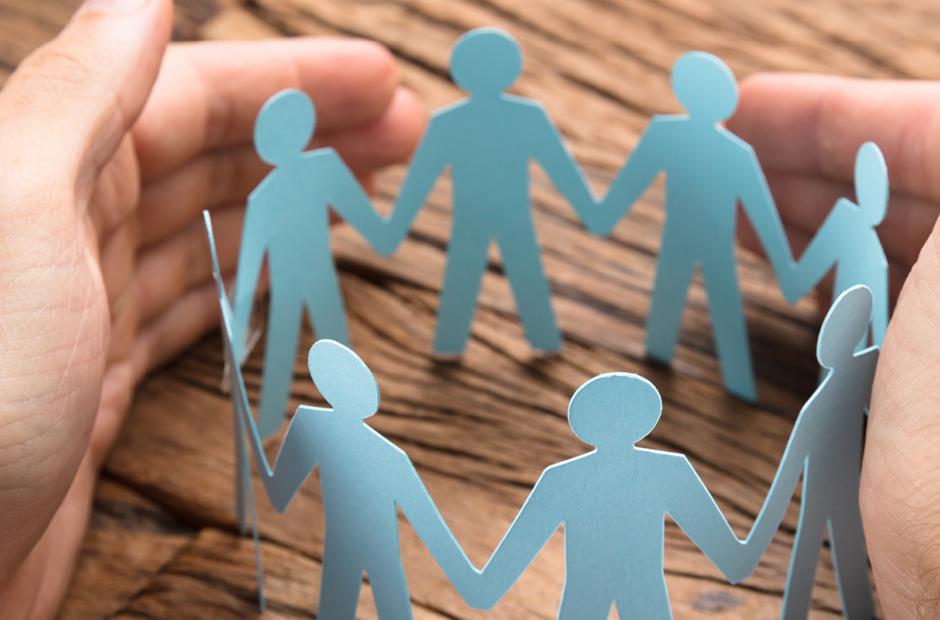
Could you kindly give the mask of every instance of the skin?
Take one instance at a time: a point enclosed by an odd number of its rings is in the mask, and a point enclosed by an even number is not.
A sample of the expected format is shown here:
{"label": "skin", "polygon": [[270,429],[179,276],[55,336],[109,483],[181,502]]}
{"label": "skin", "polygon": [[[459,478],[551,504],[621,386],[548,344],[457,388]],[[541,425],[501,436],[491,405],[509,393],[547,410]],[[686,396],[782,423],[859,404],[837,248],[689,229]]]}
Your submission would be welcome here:
{"label": "skin", "polygon": [[[211,207],[223,256],[234,257],[246,195],[266,173],[249,143],[254,115],[266,98],[283,87],[301,87],[315,99],[325,143],[335,147],[365,182],[373,169],[408,158],[426,119],[412,95],[397,87],[393,62],[386,51],[372,43],[333,40],[167,45],[171,20],[169,0],[136,0],[115,14],[104,1],[78,15],[58,38],[26,59],[0,94],[0,158],[13,173],[0,176],[0,532],[0,606],[6,618],[49,618],[61,601],[88,518],[95,480],[139,380],[182,350],[218,321],[199,210]],[[817,76],[761,75],[742,82],[741,104],[728,126],[757,149],[797,256],[839,196],[850,195],[854,154],[864,139],[875,140],[885,153],[892,184],[891,207],[879,232],[890,262],[895,307],[875,378],[861,489],[862,510],[879,599],[888,618],[930,618],[940,613],[940,474],[937,470],[940,343],[940,234],[934,226],[940,207],[940,83],[874,82]]]}
{"label": "skin", "polygon": [[[862,472],[860,500],[869,553],[879,599],[886,618],[933,618],[940,614],[940,428],[937,422],[940,405],[940,319],[940,231],[935,224],[940,208],[940,83],[871,81],[821,76],[776,74],[755,76],[742,83],[742,105],[728,126],[756,148],[798,257],[838,196],[852,196],[853,161],[856,150],[866,140],[874,140],[885,154],[892,190],[886,221],[878,229],[890,266],[894,312],[883,345],[874,382]],[[754,238],[745,230],[744,242],[754,247]],[[821,299],[828,305],[829,291],[822,291]]]}
{"label": "skin", "polygon": [[139,381],[149,372],[185,349],[218,321],[218,311],[200,210],[212,209],[226,274],[233,269],[246,196],[267,171],[250,144],[254,117],[266,98],[287,86],[306,90],[316,102],[324,144],[336,148],[359,178],[367,184],[374,169],[408,159],[427,119],[413,94],[399,87],[393,57],[378,44],[357,40],[324,39],[167,45],[173,13],[170,0],[97,1],[82,8],[57,38],[25,59],[0,94],[0,157],[9,173],[0,178],[0,495],[0,605],[4,618],[50,618],[62,599],[88,519],[95,482]]}

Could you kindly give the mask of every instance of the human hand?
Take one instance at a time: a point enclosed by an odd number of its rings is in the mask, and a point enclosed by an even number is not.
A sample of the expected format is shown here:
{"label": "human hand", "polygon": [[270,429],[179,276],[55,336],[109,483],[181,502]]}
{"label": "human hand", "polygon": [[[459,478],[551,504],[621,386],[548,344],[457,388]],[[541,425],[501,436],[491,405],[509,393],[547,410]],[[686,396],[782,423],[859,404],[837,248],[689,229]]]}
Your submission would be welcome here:
{"label": "human hand", "polygon": [[862,473],[861,504],[868,547],[881,606],[886,618],[936,617],[940,611],[940,546],[940,470],[937,465],[940,452],[940,427],[937,423],[940,398],[940,320],[940,230],[935,225],[940,206],[940,82],[878,82],[813,76],[765,75],[743,82],[741,107],[728,126],[756,148],[795,246],[804,247],[839,196],[853,196],[852,176],[856,151],[866,139],[877,143],[886,157],[892,189],[887,218],[877,230],[890,264],[892,298],[898,301],[884,342],[874,383]]}
{"label": "human hand", "polygon": [[97,0],[83,7],[58,38],[25,60],[0,93],[0,155],[7,173],[0,182],[0,325],[0,532],[0,606],[4,619],[52,617],[63,595],[90,511],[95,480],[138,383],[145,374],[184,349],[218,321],[218,309],[200,211],[212,208],[225,273],[232,272],[246,195],[267,173],[250,144],[254,115],[268,96],[286,87],[304,87],[316,101],[325,138],[366,182],[374,169],[407,158],[426,119],[414,97],[399,87],[391,55],[373,43],[327,39],[167,46],[172,21],[170,0]]}

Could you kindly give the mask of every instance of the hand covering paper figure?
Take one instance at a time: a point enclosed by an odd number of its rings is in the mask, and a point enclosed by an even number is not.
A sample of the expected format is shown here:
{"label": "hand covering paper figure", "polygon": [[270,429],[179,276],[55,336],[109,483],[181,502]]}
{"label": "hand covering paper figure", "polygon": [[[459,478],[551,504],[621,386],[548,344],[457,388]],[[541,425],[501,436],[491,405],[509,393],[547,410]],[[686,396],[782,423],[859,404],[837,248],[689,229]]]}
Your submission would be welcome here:
{"label": "hand covering paper figure", "polygon": [[836,577],[845,617],[851,620],[872,620],[874,612],[859,501],[860,471],[865,421],[878,354],[877,346],[855,353],[855,346],[867,331],[871,319],[872,295],[865,286],[855,286],[842,293],[832,306],[821,327],[817,347],[818,361],[829,372],[800,412],[765,503],[746,542],[751,561],[745,572],[751,573],[779,527],[801,474],[803,481],[800,515],[790,565],[781,618],[788,620],[801,620],[807,617],[824,531],[828,528]]}
{"label": "hand covering paper figure", "polygon": [[646,344],[648,356],[669,364],[677,341],[687,290],[697,264],[701,266],[715,335],[717,352],[727,390],[747,400],[757,398],[734,254],[737,206],[739,202],[756,230],[779,277],[791,272],[793,260],[780,219],[755,153],[749,145],[718,124],[732,115],[739,99],[736,81],[728,67],[713,55],[695,51],[681,56],[672,70],[672,87],[688,116],[657,116],[651,121],[626,164],[612,184],[601,213],[594,217],[594,232],[608,233],[662,171],[666,173],[664,229],[647,325]]}
{"label": "hand covering paper figure", "polygon": [[571,400],[568,413],[571,428],[582,440],[596,447],[591,453],[547,467],[481,574],[454,583],[472,606],[490,609],[522,574],[557,528],[565,526],[565,587],[558,615],[559,620],[604,620],[615,605],[621,618],[672,618],[664,575],[664,521],[667,513],[732,582],[743,576],[743,547],[687,458],[680,454],[643,449],[632,445],[651,432],[661,415],[662,403],[657,389],[642,377],[627,373],[612,373],[597,376],[580,387]]}
{"label": "hand covering paper figure", "polygon": [[330,246],[328,208],[332,207],[373,245],[381,243],[384,233],[383,222],[352,173],[332,148],[303,151],[314,135],[315,109],[307,94],[294,90],[284,90],[268,100],[258,115],[254,132],[255,146],[261,158],[275,167],[249,197],[241,244],[234,295],[234,330],[236,359],[241,362],[257,283],[265,254],[270,276],[270,296],[259,425],[263,437],[272,434],[283,422],[292,378],[301,318],[306,307],[318,338],[348,341],[345,314]]}
{"label": "hand covering paper figure", "polygon": [[[308,362],[311,378],[331,408],[299,406],[289,426],[272,470],[269,464],[251,410],[239,365],[232,359],[235,409],[246,429],[259,477],[274,508],[282,513],[313,470],[318,467],[326,520],[318,617],[327,620],[351,620],[355,615],[363,572],[368,574],[379,617],[406,620],[412,618],[409,594],[399,552],[397,508],[400,508],[427,547],[452,580],[468,579],[474,570],[439,513],[406,453],[364,423],[379,407],[379,389],[370,370],[355,353],[337,341],[319,340],[310,349]],[[234,359],[234,339],[232,313],[222,283],[213,242],[212,250],[228,355]],[[206,213],[206,222],[211,234],[211,225]]]}
{"label": "hand covering paper figure", "polygon": [[887,168],[881,151],[873,142],[862,144],[857,154],[855,166],[855,189],[857,204],[845,198],[839,200],[799,260],[795,269],[789,278],[784,278],[784,291],[790,301],[794,302],[813,289],[831,268],[835,268],[834,300],[852,285],[864,285],[870,289],[873,299],[873,309],[870,341],[867,332],[859,342],[859,350],[871,343],[877,346],[882,344],[889,320],[889,276],[888,263],[876,230],[883,220],[888,206],[889,188]]}
{"label": "hand covering paper figure", "polygon": [[518,43],[506,33],[489,27],[467,32],[454,46],[451,58],[451,72],[456,82],[470,97],[436,112],[416,152],[390,220],[390,250],[401,242],[438,177],[449,167],[453,175],[453,220],[433,350],[440,355],[457,355],[464,352],[491,241],[499,247],[505,273],[515,295],[519,313],[531,347],[551,352],[561,348],[561,337],[556,323],[532,221],[529,172],[530,160],[537,161],[583,219],[596,205],[587,183],[542,106],[534,101],[508,95],[504,92],[521,73],[522,58]]}

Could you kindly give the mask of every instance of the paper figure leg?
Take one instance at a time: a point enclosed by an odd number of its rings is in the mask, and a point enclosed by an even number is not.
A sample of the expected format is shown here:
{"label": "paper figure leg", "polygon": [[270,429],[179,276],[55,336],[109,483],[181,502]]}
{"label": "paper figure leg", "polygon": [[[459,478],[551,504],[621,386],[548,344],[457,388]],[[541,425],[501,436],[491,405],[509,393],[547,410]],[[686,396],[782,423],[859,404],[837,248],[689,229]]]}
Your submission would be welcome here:
{"label": "paper figure leg", "polygon": [[875,617],[874,607],[869,576],[864,535],[860,513],[856,505],[845,509],[845,514],[832,517],[829,522],[829,534],[832,547],[833,561],[845,618],[852,620],[870,620]]}
{"label": "paper figure leg", "polygon": [[672,620],[673,616],[664,578],[660,578],[660,584],[649,583],[645,584],[636,583],[631,585],[630,592],[617,598],[616,603],[619,618],[642,618],[646,620]]}
{"label": "paper figure leg", "polygon": [[353,561],[348,550],[333,546],[327,541],[324,547],[324,555],[322,569],[319,607],[317,617],[322,620],[354,620],[357,608],[362,577],[364,570],[357,562]]}
{"label": "paper figure leg", "polygon": [[802,511],[792,553],[781,616],[782,620],[805,620],[808,615],[818,562],[823,539],[825,520],[816,518],[805,518],[805,506],[809,499],[804,486]]}
{"label": "paper figure leg", "polygon": [[518,309],[527,338],[533,348],[545,351],[556,351],[561,348],[562,342],[550,300],[550,292],[540,256],[540,251],[533,232],[529,230],[506,236],[499,240],[500,252],[506,274],[516,299]]}
{"label": "paper figure leg", "polygon": [[302,312],[302,303],[296,296],[272,293],[268,321],[260,411],[258,430],[262,437],[268,437],[279,429],[283,421],[291,386]]}
{"label": "paper figure leg", "polygon": [[306,304],[314,330],[316,339],[331,339],[348,345],[349,340],[345,310],[336,271],[331,267],[322,270],[318,275],[315,284],[306,296]]}
{"label": "paper figure leg", "polygon": [[[395,620],[411,620],[412,614],[410,598],[400,556],[394,553],[385,553],[383,558],[376,562],[368,573],[379,618],[383,619],[387,618]],[[390,545],[391,550],[398,551],[398,545]]]}
{"label": "paper figure leg", "polygon": [[660,253],[654,284],[654,288],[646,327],[646,348],[648,356],[663,363],[670,363],[678,338],[680,326],[688,289],[693,273],[695,265],[694,261],[668,254],[667,250]]}
{"label": "paper figure leg", "polygon": [[740,289],[738,283],[733,252],[727,254],[713,256],[702,262],[703,273],[718,356],[726,388],[732,393],[751,402],[757,398]]}
{"label": "paper figure leg", "polygon": [[[574,589],[566,586],[558,612],[557,620],[606,620],[609,616],[610,609],[614,601],[609,597],[595,594],[589,590],[583,592],[579,591],[577,595],[571,594]],[[621,614],[623,618],[632,617]],[[631,610],[632,615],[635,610]]]}
{"label": "paper figure leg", "polygon": [[444,283],[440,299],[437,324],[434,343],[434,352],[438,354],[455,355],[462,353],[465,348],[474,314],[486,260],[487,241],[479,239],[463,239],[455,237],[451,242],[445,270]]}

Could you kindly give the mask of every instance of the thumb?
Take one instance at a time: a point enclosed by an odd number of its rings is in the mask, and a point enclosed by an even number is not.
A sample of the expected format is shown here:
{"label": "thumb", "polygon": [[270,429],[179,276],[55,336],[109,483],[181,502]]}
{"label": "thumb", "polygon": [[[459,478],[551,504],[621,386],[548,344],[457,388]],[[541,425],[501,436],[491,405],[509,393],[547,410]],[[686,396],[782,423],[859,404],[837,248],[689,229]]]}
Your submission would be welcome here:
{"label": "thumb", "polygon": [[123,136],[139,115],[156,78],[169,37],[172,19],[172,3],[168,0],[87,0],[60,34],[24,60],[9,80],[0,97],[0,115],[4,124],[15,123],[15,134],[25,138],[10,147],[18,153],[3,153],[23,162],[33,161],[38,149],[47,170],[58,175],[64,174],[79,187],[87,185],[115,152]]}
{"label": "thumb", "polygon": [[940,444],[940,382],[937,377],[940,363],[940,224],[938,224],[924,246],[900,294],[881,354],[873,388],[862,475],[861,502],[866,536],[880,602],[886,618],[936,618],[940,612]]}

